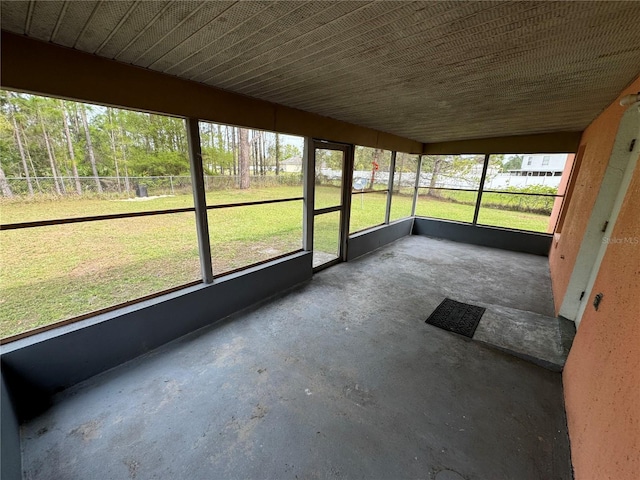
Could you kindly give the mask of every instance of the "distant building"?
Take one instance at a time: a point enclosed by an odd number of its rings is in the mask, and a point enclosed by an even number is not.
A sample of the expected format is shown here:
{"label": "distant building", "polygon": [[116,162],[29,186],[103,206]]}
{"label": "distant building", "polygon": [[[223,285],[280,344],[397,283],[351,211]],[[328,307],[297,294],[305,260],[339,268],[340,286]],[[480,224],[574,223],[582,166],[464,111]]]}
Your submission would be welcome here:
{"label": "distant building", "polygon": [[288,173],[302,173],[302,158],[299,156],[293,156],[279,162],[280,171]]}
{"label": "distant building", "polygon": [[509,174],[512,176],[561,176],[563,172],[567,156],[566,154],[530,154],[523,157],[522,163],[520,169],[509,170]]}
{"label": "distant building", "polygon": [[[491,172],[487,173],[485,188],[494,189],[513,187],[521,188],[533,185],[539,185],[556,188],[559,186],[566,162],[568,158],[568,154],[524,154],[522,160],[521,165],[519,169],[511,169],[507,172],[495,174]],[[533,177],[543,177],[541,178],[531,178]]]}

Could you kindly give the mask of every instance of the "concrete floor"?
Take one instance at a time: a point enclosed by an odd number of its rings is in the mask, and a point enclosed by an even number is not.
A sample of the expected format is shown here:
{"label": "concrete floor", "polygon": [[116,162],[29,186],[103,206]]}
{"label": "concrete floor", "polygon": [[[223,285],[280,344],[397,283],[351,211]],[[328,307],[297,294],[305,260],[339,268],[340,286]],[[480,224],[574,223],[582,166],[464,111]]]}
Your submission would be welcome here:
{"label": "concrete floor", "polygon": [[258,307],[248,309],[211,328],[201,330],[59,394],[51,410],[23,426],[23,459],[26,479],[317,479],[321,478],[410,479],[523,480],[571,479],[571,472],[560,374],[426,324],[424,320],[445,296],[549,315],[552,311],[549,275],[545,258],[421,237],[407,237],[366,257],[322,271],[313,280]]}

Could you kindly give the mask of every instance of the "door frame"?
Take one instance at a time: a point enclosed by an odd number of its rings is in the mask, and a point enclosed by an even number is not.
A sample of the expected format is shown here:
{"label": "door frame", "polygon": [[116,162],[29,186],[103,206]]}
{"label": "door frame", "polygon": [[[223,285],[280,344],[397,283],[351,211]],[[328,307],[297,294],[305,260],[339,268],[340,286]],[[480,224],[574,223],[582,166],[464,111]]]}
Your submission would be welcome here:
{"label": "door frame", "polygon": [[[640,157],[640,146],[637,141],[640,137],[640,104],[636,103],[627,110],[623,116],[619,130],[619,135],[628,132],[633,136],[634,140],[632,144],[628,143],[629,138],[625,136],[628,145],[634,146],[627,149],[628,158],[609,218],[602,231],[602,238],[598,252],[593,262],[586,288],[585,293],[580,301],[575,321],[578,327],[587,307],[595,301],[593,289],[599,273],[602,262],[607,251],[609,239],[613,233],[623,203],[626,196]],[[619,152],[620,156],[624,158],[625,152]]]}
{"label": "door frame", "polygon": [[[340,212],[340,233],[338,258],[313,268],[314,273],[347,260],[348,238],[351,204],[351,188],[353,177],[354,145],[334,142],[313,138],[306,138],[305,145],[304,198],[305,198],[303,244],[303,249],[313,253],[314,221],[316,216],[336,211]],[[315,155],[316,149],[334,150],[343,152],[344,157],[341,187],[341,205],[315,210],[315,172],[316,162]]]}
{"label": "door frame", "polygon": [[591,289],[599,270],[601,260],[606,250],[605,237],[610,235],[615,225],[620,206],[626,192],[637,157],[638,145],[631,152],[629,148],[632,140],[638,138],[640,122],[638,105],[634,104],[623,113],[609,159],[586,227],[558,315],[574,321],[578,327],[586,307],[592,300]]}

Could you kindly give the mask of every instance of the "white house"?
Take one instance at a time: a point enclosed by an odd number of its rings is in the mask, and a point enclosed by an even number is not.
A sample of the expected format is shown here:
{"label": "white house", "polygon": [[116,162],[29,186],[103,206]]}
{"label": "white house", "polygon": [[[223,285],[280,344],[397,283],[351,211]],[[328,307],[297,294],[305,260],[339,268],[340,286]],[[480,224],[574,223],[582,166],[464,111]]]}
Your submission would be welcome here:
{"label": "white house", "polygon": [[293,156],[281,161],[279,164],[280,168],[280,171],[288,173],[302,173],[302,160],[300,156]]}
{"label": "white house", "polygon": [[566,162],[567,156],[566,154],[530,154],[524,156],[522,162],[521,169],[509,170],[509,174],[517,176],[561,176]]}
{"label": "white house", "polygon": [[510,187],[525,187],[531,185],[542,185],[556,188],[560,185],[561,178],[568,156],[567,154],[524,154],[521,164],[521,168],[517,169],[512,169],[505,173],[500,173],[496,175],[492,175],[488,174],[485,185],[485,189],[498,189]]}

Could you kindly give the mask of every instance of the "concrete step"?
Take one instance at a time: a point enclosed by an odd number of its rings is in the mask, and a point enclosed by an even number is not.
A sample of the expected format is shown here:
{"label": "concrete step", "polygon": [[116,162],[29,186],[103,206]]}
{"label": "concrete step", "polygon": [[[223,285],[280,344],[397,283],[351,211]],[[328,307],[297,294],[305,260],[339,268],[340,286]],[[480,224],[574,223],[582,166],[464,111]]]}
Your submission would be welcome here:
{"label": "concrete step", "polygon": [[473,337],[474,340],[524,359],[554,371],[562,371],[575,333],[574,323],[561,317],[551,317],[528,311],[491,304],[474,303],[487,308]]}

